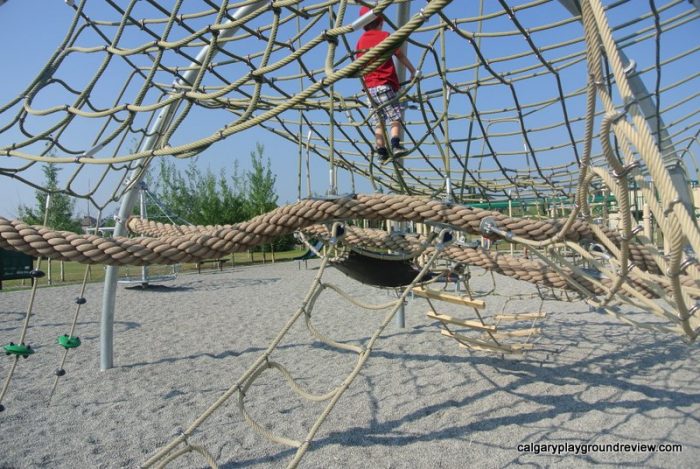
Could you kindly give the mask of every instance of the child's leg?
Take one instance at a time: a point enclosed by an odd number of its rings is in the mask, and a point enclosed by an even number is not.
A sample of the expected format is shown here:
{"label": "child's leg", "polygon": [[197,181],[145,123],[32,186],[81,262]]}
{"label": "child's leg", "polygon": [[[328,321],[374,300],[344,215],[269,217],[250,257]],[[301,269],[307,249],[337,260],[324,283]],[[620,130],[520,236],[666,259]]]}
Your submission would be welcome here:
{"label": "child's leg", "polygon": [[395,120],[391,122],[391,126],[390,135],[393,142],[394,137],[395,138],[400,138],[401,122],[397,120]]}
{"label": "child's leg", "polygon": [[401,124],[401,120],[393,120],[391,123],[390,139],[391,141],[392,151],[395,156],[404,156],[407,152],[405,148],[402,146],[400,138]]}
{"label": "child's leg", "polygon": [[383,121],[379,121],[375,126],[374,130],[375,136],[376,151],[379,156],[380,160],[384,161],[388,158],[389,154],[386,145],[384,134],[384,125]]}
{"label": "child's leg", "polygon": [[[384,138],[384,131],[383,124],[382,122],[378,122],[375,127],[375,139],[376,147],[377,149],[386,147],[386,144]],[[393,132],[393,128],[392,126],[392,130]]]}

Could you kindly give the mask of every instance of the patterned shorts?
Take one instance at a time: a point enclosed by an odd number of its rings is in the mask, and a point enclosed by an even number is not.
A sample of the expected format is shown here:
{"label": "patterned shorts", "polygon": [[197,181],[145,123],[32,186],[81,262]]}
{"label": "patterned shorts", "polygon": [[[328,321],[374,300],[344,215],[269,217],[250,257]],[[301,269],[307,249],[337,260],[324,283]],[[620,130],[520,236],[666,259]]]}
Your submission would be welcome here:
{"label": "patterned shorts", "polygon": [[368,88],[368,91],[371,97],[371,102],[368,98],[368,103],[373,110],[379,108],[377,112],[372,115],[371,121],[373,125],[377,125],[381,122],[394,121],[401,121],[401,106],[396,98],[396,94],[390,86],[385,85],[381,85],[376,87]]}

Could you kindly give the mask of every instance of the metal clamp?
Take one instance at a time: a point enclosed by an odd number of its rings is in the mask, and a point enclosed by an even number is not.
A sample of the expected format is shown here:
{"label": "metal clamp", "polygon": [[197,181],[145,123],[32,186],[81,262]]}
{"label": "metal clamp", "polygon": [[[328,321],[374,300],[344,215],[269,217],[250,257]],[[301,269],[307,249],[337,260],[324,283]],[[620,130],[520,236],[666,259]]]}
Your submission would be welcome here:
{"label": "metal clamp", "polygon": [[480,221],[479,229],[483,236],[487,238],[491,238],[495,235],[504,239],[511,241],[513,237],[513,233],[510,231],[505,231],[500,229],[497,224],[496,220],[492,217],[485,217]]}
{"label": "metal clamp", "polygon": [[346,232],[344,224],[339,222],[335,222],[332,226],[330,232],[331,230],[331,236],[329,242],[330,245],[335,245],[342,239]]}
{"label": "metal clamp", "polygon": [[617,179],[619,179],[626,176],[629,172],[640,167],[641,166],[639,161],[637,160],[623,167],[623,169],[619,172],[618,172],[614,170],[612,172],[613,176]]}
{"label": "metal clamp", "polygon": [[630,235],[628,237],[623,234],[620,235],[620,239],[627,242],[631,241],[637,234],[643,230],[643,226],[639,225],[637,225],[630,231]]}
{"label": "metal clamp", "polygon": [[439,251],[443,250],[446,247],[453,242],[454,238],[453,234],[451,230],[443,229],[438,233],[437,238],[436,249]]}
{"label": "metal clamp", "polygon": [[674,198],[668,205],[664,210],[664,215],[667,216],[673,212],[674,206],[675,205],[681,202],[680,198]]}
{"label": "metal clamp", "polygon": [[588,247],[588,249],[589,253],[593,254],[597,254],[601,256],[606,260],[610,260],[612,257],[607,251],[605,247],[601,244],[597,243],[591,243]]}
{"label": "metal clamp", "polygon": [[693,264],[697,264],[698,260],[696,258],[692,257],[688,257],[680,264],[679,268],[680,272],[685,272],[688,267]]}
{"label": "metal clamp", "polygon": [[624,112],[615,112],[614,114],[610,114],[606,115],[606,118],[608,118],[612,124],[615,124],[622,119],[627,116],[627,110],[626,108]]}

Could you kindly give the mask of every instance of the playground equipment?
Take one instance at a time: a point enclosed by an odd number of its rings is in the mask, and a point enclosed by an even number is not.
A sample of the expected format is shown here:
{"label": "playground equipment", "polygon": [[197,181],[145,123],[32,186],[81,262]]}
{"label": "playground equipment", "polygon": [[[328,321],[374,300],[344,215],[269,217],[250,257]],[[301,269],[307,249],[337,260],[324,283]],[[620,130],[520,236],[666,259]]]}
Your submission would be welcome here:
{"label": "playground equipment", "polygon": [[[169,222],[173,223],[177,217],[172,217],[154,194],[150,192],[145,182],[141,181],[139,185],[139,217],[142,219],[153,219],[155,220],[164,219]],[[138,285],[142,288],[147,288],[152,284],[166,282],[174,280],[177,276],[178,265],[172,265],[170,274],[163,275],[149,275],[148,266],[144,265],[140,267],[140,275],[134,276],[127,275],[120,278],[117,283],[124,285]],[[154,207],[159,210],[160,216],[154,217],[149,217],[149,205]],[[186,224],[189,224],[183,220],[177,220]]]}
{"label": "playground equipment", "polygon": [[[539,285],[574,290],[594,307],[640,328],[674,333],[691,342],[700,334],[698,254],[700,247],[694,196],[700,130],[696,33],[700,19],[697,3],[678,0],[641,2],[586,0],[456,2],[435,0],[426,3],[381,1],[360,19],[350,2],[246,1],[238,3],[176,2],[169,11],[155,1],[130,1],[123,8],[98,2],[67,2],[76,14],[66,36],[37,77],[0,109],[0,176],[38,188],[34,167],[41,163],[65,164],[71,171],[61,191],[86,200],[100,211],[117,200],[121,204],[113,237],[68,234],[0,218],[0,247],[39,257],[109,265],[103,298],[101,368],[112,367],[112,329],[118,266],[179,263],[219,257],[256,246],[297,230],[334,240],[328,228],[340,220],[409,222],[526,248],[530,258],[511,252],[456,245],[437,246],[410,237],[346,225],[342,243],[354,248],[440,256],[455,263],[479,267]],[[148,165],[159,157],[191,158],[254,127],[296,144],[298,202],[233,226],[200,227],[160,224],[130,216]],[[374,135],[357,77],[403,45],[423,73],[403,86],[399,100],[406,105],[403,133],[411,155],[383,166],[370,153]],[[443,315],[433,307],[429,316],[445,324],[445,333],[465,346],[505,350],[497,334],[502,321],[539,321],[542,311],[503,315],[492,323]],[[353,36],[381,13],[391,36],[354,62]],[[187,443],[187,435],[206,419],[205,415],[155,459],[163,463],[183,451],[204,452]],[[222,399],[245,389],[268,365],[272,347]],[[327,196],[312,198],[311,174],[322,163],[328,171]],[[67,83],[61,72],[90,63],[94,72]],[[448,328],[456,324],[488,335],[477,340]],[[444,301],[445,294],[413,289],[418,277],[408,284],[413,293]],[[534,323],[508,337],[533,337],[537,331]],[[360,354],[357,372],[371,350],[371,342]],[[296,465],[309,444],[305,439],[293,461]],[[329,411],[343,392],[333,392]],[[127,228],[142,237],[125,238]],[[323,418],[308,433],[312,438]]]}

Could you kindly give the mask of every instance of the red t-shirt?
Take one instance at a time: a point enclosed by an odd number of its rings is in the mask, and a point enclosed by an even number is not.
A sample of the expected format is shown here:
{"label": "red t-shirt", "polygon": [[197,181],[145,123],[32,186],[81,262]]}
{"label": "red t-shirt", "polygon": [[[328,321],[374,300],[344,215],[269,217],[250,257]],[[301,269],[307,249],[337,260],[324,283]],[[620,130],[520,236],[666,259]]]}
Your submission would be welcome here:
{"label": "red t-shirt", "polygon": [[[373,71],[368,73],[363,76],[363,80],[367,88],[371,88],[383,85],[389,85],[394,91],[398,91],[399,87],[399,82],[392,58],[391,57]],[[380,30],[367,30],[362,35],[358,41],[356,47],[357,53],[355,58],[360,58],[365,52],[381,43],[386,38],[390,35],[388,32]]]}

